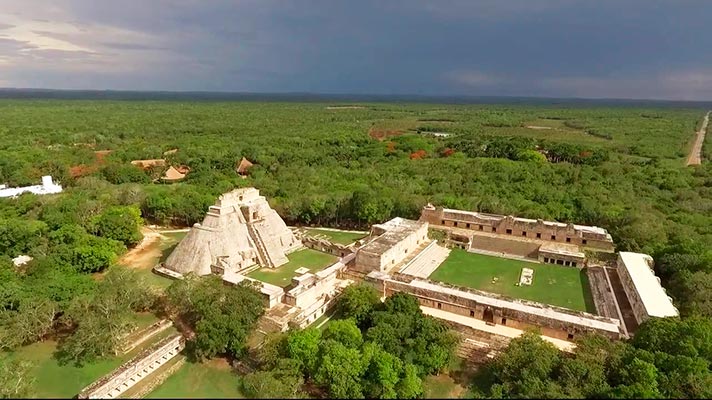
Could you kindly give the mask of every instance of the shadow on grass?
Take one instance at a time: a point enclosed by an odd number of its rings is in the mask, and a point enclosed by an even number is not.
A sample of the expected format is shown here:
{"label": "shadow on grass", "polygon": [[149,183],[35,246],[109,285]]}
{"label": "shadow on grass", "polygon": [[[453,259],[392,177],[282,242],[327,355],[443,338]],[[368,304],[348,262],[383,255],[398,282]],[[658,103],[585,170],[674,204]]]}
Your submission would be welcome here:
{"label": "shadow on grass", "polygon": [[591,290],[588,276],[586,273],[585,269],[581,269],[579,275],[581,286],[583,290],[583,294],[586,312],[593,313],[591,314],[596,314],[597,312],[595,304]]}
{"label": "shadow on grass", "polygon": [[178,244],[179,243],[176,243],[162,250],[161,256],[159,259],[159,264],[164,263],[169,256],[171,254]]}

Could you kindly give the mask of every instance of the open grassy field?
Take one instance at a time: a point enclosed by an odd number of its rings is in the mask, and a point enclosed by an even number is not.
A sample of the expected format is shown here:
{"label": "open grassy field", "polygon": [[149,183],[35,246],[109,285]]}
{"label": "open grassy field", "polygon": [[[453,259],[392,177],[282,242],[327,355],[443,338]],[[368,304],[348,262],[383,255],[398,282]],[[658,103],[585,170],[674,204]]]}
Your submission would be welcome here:
{"label": "open grassy field", "polygon": [[337,231],[326,230],[315,228],[305,228],[311,236],[324,236],[333,243],[337,243],[347,245],[352,243],[366,236],[364,233],[359,232]]}
{"label": "open grassy field", "polygon": [[195,363],[187,362],[174,374],[167,378],[165,382],[150,393],[146,398],[245,398],[240,391],[238,378],[225,360],[217,359],[204,363]]}
{"label": "open grassy field", "polygon": [[310,249],[305,249],[294,252],[288,255],[289,262],[275,269],[269,268],[262,268],[251,273],[247,276],[268,283],[283,287],[288,286],[291,282],[292,277],[296,275],[295,271],[302,267],[308,268],[312,272],[317,272],[336,262],[338,258],[335,256]]}
{"label": "open grassy field", "polygon": [[[533,263],[472,253],[457,249],[453,249],[449,256],[428,279],[505,295],[511,297],[540,302],[582,311],[595,312],[595,308],[589,288],[588,279],[583,270],[555,265]],[[533,282],[531,286],[515,286],[519,281],[520,274],[523,266],[534,270]]]}

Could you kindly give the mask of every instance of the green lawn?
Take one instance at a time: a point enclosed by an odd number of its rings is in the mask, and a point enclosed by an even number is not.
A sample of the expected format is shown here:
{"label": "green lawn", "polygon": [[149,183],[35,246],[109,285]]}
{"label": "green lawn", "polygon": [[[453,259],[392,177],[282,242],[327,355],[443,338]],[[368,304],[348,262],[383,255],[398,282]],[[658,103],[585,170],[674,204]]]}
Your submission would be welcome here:
{"label": "green lawn", "polygon": [[288,286],[291,282],[292,277],[296,276],[295,271],[299,268],[304,267],[308,268],[311,272],[317,272],[332,264],[337,261],[338,257],[310,249],[304,249],[295,252],[288,255],[289,262],[277,268],[262,268],[249,274],[248,277],[272,284],[282,287]]}
{"label": "green lawn", "polygon": [[314,228],[306,228],[307,232],[312,236],[322,235],[332,242],[347,245],[352,243],[366,236],[366,234],[359,232],[349,232],[335,231],[325,230]]}
{"label": "green lawn", "polygon": [[[588,279],[584,271],[576,268],[555,265],[534,263],[471,253],[458,249],[453,249],[449,256],[428,279],[495,293],[502,294],[507,296],[550,304],[577,310],[595,313],[595,309],[589,287]],[[529,286],[516,286],[523,266],[534,270],[533,284]],[[497,281],[493,282],[494,277],[498,277]]]}
{"label": "green lawn", "polygon": [[187,362],[174,374],[167,378],[165,382],[150,393],[146,398],[245,398],[239,389],[239,382],[238,377],[224,361],[214,360],[207,363],[193,363]]}
{"label": "green lawn", "polygon": [[440,375],[434,375],[426,376],[423,381],[424,394],[424,398],[438,399],[457,398],[461,398],[463,393],[466,393],[466,389],[454,381],[453,378],[446,374],[442,374]]}
{"label": "green lawn", "polygon": [[472,395],[468,389],[469,384],[475,371],[472,366],[467,366],[463,360],[458,357],[454,357],[449,366],[447,372],[436,375],[432,375],[426,376],[423,380],[424,398],[438,399],[453,398],[472,398]]}

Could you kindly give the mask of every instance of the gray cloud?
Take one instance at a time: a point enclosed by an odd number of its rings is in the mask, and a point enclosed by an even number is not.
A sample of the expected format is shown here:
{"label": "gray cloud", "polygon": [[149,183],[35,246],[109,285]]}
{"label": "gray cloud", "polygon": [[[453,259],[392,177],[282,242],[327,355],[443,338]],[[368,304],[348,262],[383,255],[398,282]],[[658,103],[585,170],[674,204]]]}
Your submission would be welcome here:
{"label": "gray cloud", "polygon": [[441,1],[411,0],[376,1],[304,0],[287,2],[275,0],[151,0],[127,0],[120,2],[73,0],[0,0],[0,84],[21,87],[170,90],[285,91],[500,95],[712,99],[712,51],[712,35],[704,35],[712,18],[712,4],[685,0],[675,2],[632,0],[622,3],[610,0],[591,2],[579,0],[445,0]]}

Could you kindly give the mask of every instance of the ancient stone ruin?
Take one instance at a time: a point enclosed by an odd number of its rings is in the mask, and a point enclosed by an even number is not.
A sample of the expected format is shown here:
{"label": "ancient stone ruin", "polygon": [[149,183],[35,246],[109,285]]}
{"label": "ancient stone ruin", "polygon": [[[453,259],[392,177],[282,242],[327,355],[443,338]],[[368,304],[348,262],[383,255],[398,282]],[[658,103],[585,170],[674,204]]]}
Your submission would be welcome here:
{"label": "ancient stone ruin", "polygon": [[202,224],[195,224],[164,263],[163,267],[181,274],[192,272],[199,275],[206,275],[216,271],[221,275],[226,272],[238,273],[254,266],[274,268],[286,263],[288,253],[302,247],[301,242],[296,238],[277,213],[271,209],[264,196],[259,195],[259,190],[252,188],[243,188],[221,195],[214,205],[210,207]]}
{"label": "ancient stone ruin", "polygon": [[431,228],[443,230],[448,234],[448,244],[468,250],[476,250],[486,253],[490,253],[535,259],[541,262],[576,267],[583,267],[586,261],[585,251],[611,253],[614,249],[614,243],[609,233],[604,229],[599,227],[570,224],[565,223],[450,209],[435,206],[428,204],[422,209],[420,221],[428,222]]}
{"label": "ancient stone ruin", "polygon": [[96,399],[117,398],[152,373],[167,363],[181,352],[185,345],[185,340],[179,333],[165,338],[117,368],[115,370],[94,382],[82,390],[77,397],[80,399]]}

